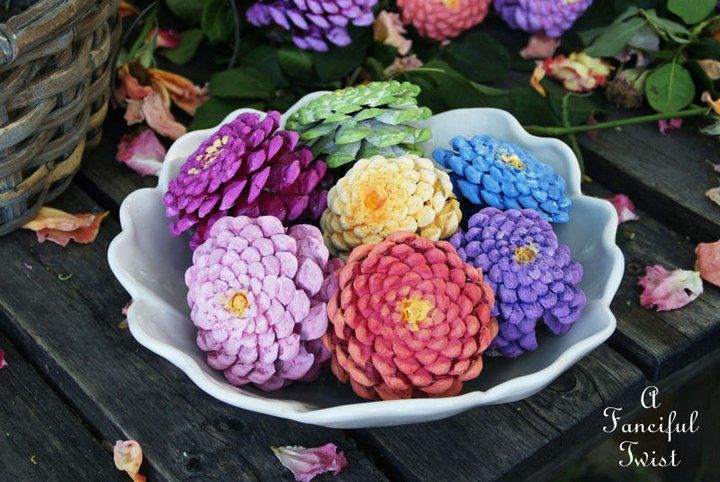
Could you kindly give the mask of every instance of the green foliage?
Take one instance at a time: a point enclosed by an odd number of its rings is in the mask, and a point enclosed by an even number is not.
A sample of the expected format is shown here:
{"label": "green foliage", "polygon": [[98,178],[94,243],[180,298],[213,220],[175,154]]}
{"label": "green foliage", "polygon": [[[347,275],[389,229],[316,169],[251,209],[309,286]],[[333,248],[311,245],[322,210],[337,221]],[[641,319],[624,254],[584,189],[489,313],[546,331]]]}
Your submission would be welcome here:
{"label": "green foliage", "polygon": [[667,6],[669,10],[679,16],[686,24],[695,24],[703,20],[714,11],[717,4],[717,0],[668,0]]}
{"label": "green foliage", "polygon": [[674,61],[663,65],[650,74],[646,80],[645,85],[645,91],[649,104],[656,110],[660,112],[675,112],[685,107],[692,102],[695,95],[695,88],[690,73],[681,65],[678,62]]}
{"label": "green foliage", "polygon": [[203,14],[204,0],[164,0],[169,9],[179,18],[189,25],[196,25],[199,21]]}
{"label": "green foliage", "polygon": [[251,67],[242,66],[237,68],[216,73],[210,80],[210,92],[213,96],[234,98],[237,99],[269,99],[275,96],[275,87],[271,77]]}
{"label": "green foliage", "polygon": [[590,46],[587,50],[588,54],[594,57],[611,57],[617,55],[628,43],[633,36],[637,32],[646,24],[646,20],[634,15],[628,18],[621,16],[608,27],[600,30]]}
{"label": "green foliage", "polygon": [[278,61],[281,68],[284,73],[291,77],[305,79],[310,78],[313,74],[313,60],[311,54],[306,51],[300,50],[296,48],[283,48],[278,51]]}
{"label": "green foliage", "polygon": [[163,49],[162,54],[172,62],[176,64],[185,64],[193,58],[198,48],[204,37],[204,33],[199,29],[188,29],[181,33],[180,38],[180,44],[176,47],[172,49]]}
{"label": "green foliage", "polygon": [[469,35],[460,41],[451,43],[446,50],[445,58],[449,65],[469,79],[476,82],[489,82],[504,78],[508,75],[510,66],[510,56],[507,50],[498,42],[487,34],[477,32]]}
{"label": "green foliage", "polygon": [[201,18],[201,27],[211,45],[212,44],[218,44],[228,42],[235,27],[231,10],[228,4],[227,0],[205,0]]}
{"label": "green foliage", "polygon": [[352,46],[348,48],[343,48],[335,46],[331,47],[326,53],[314,52],[312,55],[315,71],[322,82],[328,82],[340,80],[341,78],[350,74],[361,65],[365,58],[367,49],[372,39],[371,29],[354,27],[350,29],[350,33],[352,40]]}
{"label": "green foliage", "polygon": [[249,107],[251,106],[260,110],[265,108],[263,103],[248,104],[235,99],[227,99],[216,97],[212,97],[205,102],[199,107],[194,116],[193,121],[189,127],[189,130],[194,130],[214,127],[232,111],[242,107]]}

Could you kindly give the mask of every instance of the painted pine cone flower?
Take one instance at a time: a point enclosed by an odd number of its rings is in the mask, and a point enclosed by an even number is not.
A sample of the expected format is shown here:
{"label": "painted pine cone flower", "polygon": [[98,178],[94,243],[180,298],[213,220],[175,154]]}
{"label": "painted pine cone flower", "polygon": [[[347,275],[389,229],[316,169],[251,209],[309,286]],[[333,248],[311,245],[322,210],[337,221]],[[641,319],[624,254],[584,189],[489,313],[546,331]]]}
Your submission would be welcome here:
{"label": "painted pine cone flower", "polygon": [[287,121],[287,128],[299,132],[302,141],[312,148],[315,155],[326,154],[328,167],[334,168],[361,158],[368,158],[376,155],[397,156],[407,153],[421,154],[421,150],[417,145],[431,138],[431,129],[415,127],[411,122],[427,120],[432,114],[427,107],[418,107],[416,98],[420,91],[419,87],[408,82],[384,81],[350,87],[327,94],[311,101],[292,114]]}
{"label": "painted pine cone flower", "polygon": [[339,289],[328,303],[328,315],[331,324],[323,340],[332,351],[332,371],[342,382],[349,380],[355,393],[366,399],[395,399],[415,397],[443,397],[459,394],[463,382],[476,378],[483,368],[482,355],[497,333],[497,323],[489,314],[494,302],[494,293],[484,281],[482,271],[462,262],[454,247],[446,241],[432,241],[412,233],[397,232],[379,244],[358,246],[350,255],[347,265],[338,272]]}
{"label": "painted pine cone flower", "polygon": [[421,36],[438,41],[444,41],[456,37],[465,31],[481,23],[487,14],[491,0],[398,0],[397,4],[402,14],[403,22],[413,24]]}
{"label": "painted pine cone flower", "polygon": [[185,276],[192,321],[198,329],[197,344],[207,355],[209,366],[220,370],[233,385],[253,384],[264,390],[276,390],[295,380],[308,381],[317,376],[320,366],[330,355],[320,340],[328,326],[326,302],[337,288],[337,278],[331,274],[343,265],[339,259],[330,259],[318,228],[308,225],[296,225],[286,231],[279,219],[269,216],[254,218],[241,216],[221,218],[210,229],[208,239],[193,252],[193,266],[188,269]]}
{"label": "painted pine cone flower", "polygon": [[407,155],[397,158],[375,157],[358,161],[330,190],[328,197],[328,206],[320,221],[326,243],[333,253],[348,254],[356,245],[377,243],[396,231],[412,232],[433,240],[450,237],[457,229],[462,215],[459,204],[452,191],[452,185],[448,174],[436,168],[431,160],[412,155]]}
{"label": "painted pine cone flower", "polygon": [[562,177],[554,173],[552,167],[539,161],[529,153],[523,150],[516,145],[495,139],[490,136],[482,135],[467,139],[455,136],[450,142],[452,150],[437,148],[433,154],[435,159],[441,166],[451,170],[451,176],[460,194],[474,204],[502,209],[520,209],[525,208],[537,210],[543,218],[552,222],[563,223],[568,221],[571,202],[565,195],[565,182]]}
{"label": "painted pine cone flower", "polygon": [[348,29],[349,25],[360,26],[370,26],[374,20],[372,9],[378,0],[259,0],[247,10],[246,16],[250,24],[259,27],[277,25],[290,32],[294,42],[300,49],[313,50],[324,52],[328,50],[330,44],[345,47],[351,43],[351,39]]}
{"label": "painted pine cone flower", "polygon": [[542,320],[553,334],[561,335],[567,332],[579,317],[586,302],[584,292],[578,287],[583,275],[582,265],[571,260],[570,248],[566,245],[559,244],[551,225],[540,217],[536,211],[511,209],[504,212],[488,206],[470,218],[467,232],[458,231],[449,241],[455,246],[461,260],[485,271],[487,282],[496,294],[496,302],[491,314],[498,319],[499,331],[487,354],[515,357],[529,350],[535,350],[538,345],[536,337],[537,323]]}
{"label": "painted pine cone flower", "polygon": [[573,25],[576,20],[592,5],[592,0],[495,0],[494,3],[496,11],[511,28],[523,30],[530,33],[543,33],[549,37],[558,38]]}
{"label": "painted pine cone flower", "polygon": [[282,222],[291,221],[305,217],[317,219],[326,207],[326,194],[322,182],[328,166],[322,161],[313,161],[311,150],[298,146],[298,133],[279,130],[280,113],[272,111],[263,119],[256,113],[246,113],[224,125],[198,148],[183,165],[177,178],[171,182],[164,198],[167,217],[177,216],[171,227],[173,234],[178,235],[193,227],[198,228],[190,244],[193,248],[202,243],[208,230],[217,219],[227,215],[246,215],[250,216],[271,215],[279,218]]}

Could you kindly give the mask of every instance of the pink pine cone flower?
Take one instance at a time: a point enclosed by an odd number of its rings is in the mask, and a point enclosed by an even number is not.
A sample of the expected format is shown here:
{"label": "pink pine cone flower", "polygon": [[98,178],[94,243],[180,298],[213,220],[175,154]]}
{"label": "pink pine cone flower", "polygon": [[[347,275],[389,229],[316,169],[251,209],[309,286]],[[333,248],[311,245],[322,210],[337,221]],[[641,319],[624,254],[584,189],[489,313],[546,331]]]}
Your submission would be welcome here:
{"label": "pink pine cone flower", "polygon": [[339,259],[330,259],[319,229],[309,225],[296,225],[287,230],[277,218],[269,216],[254,218],[240,216],[220,218],[210,229],[207,240],[194,251],[192,267],[187,270],[185,277],[192,320],[198,329],[197,344],[207,355],[209,366],[220,370],[233,385],[253,384],[264,390],[279,389],[294,380],[308,381],[316,378],[322,363],[329,359],[330,354],[320,341],[328,325],[326,302],[337,288],[337,278],[332,274],[343,265]]}
{"label": "pink pine cone flower", "polygon": [[444,41],[456,37],[465,31],[481,23],[487,14],[491,0],[398,0],[397,5],[401,12],[403,23],[412,23],[422,36],[438,41]]}
{"label": "pink pine cone flower", "polygon": [[396,232],[378,244],[357,246],[352,252],[345,267],[338,272],[339,290],[328,302],[328,316],[332,325],[322,340],[333,351],[332,370],[341,381],[350,381],[355,394],[368,399],[398,399],[416,397],[444,397],[459,394],[464,381],[476,378],[483,368],[482,355],[498,332],[497,321],[489,315],[494,302],[494,292],[483,280],[482,270],[463,263],[454,247],[446,241],[433,241],[408,232]]}
{"label": "pink pine cone flower", "polygon": [[279,218],[281,222],[294,221],[303,217],[318,219],[325,209],[327,193],[322,187],[327,168],[323,161],[313,161],[312,151],[299,145],[297,132],[279,130],[280,116],[279,112],[271,111],[262,119],[257,113],[245,113],[223,126],[200,146],[183,165],[177,178],[172,181],[164,198],[167,217],[177,216],[171,227],[173,234],[178,235],[191,228],[197,228],[190,246],[194,248],[204,241],[211,226],[221,217],[246,215],[254,217],[267,215]]}

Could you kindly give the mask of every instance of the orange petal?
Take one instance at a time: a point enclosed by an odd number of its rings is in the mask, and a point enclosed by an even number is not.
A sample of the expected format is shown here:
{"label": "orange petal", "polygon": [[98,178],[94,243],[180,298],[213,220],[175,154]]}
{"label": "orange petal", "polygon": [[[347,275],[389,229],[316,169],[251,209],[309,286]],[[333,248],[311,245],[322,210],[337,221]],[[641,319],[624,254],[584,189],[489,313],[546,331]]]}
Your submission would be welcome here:
{"label": "orange petal", "polygon": [[712,95],[706,91],[702,93],[701,100],[708,104],[709,108],[710,106],[716,114],[720,115],[720,98],[717,100],[713,100]]}
{"label": "orange petal", "polygon": [[108,211],[98,215],[88,214],[82,214],[76,215],[85,225],[81,226],[74,230],[69,231],[47,228],[37,231],[37,235],[38,241],[42,243],[47,240],[54,242],[64,247],[72,240],[80,244],[88,244],[94,241],[98,235],[100,224],[105,217],[110,213]]}
{"label": "orange petal", "polygon": [[695,265],[695,269],[700,272],[700,276],[707,281],[717,286],[720,286],[720,241],[712,243],[701,243],[697,245],[695,252],[697,257]]}
{"label": "orange petal", "polygon": [[207,98],[207,89],[199,87],[190,80],[180,75],[160,69],[152,68],[148,71],[154,81],[163,86],[168,92],[174,103],[180,108],[192,116],[201,104],[202,105]]}
{"label": "orange petal", "polygon": [[126,17],[131,15],[135,15],[139,13],[139,9],[125,0],[121,0],[119,8],[119,15],[122,17]]}
{"label": "orange petal", "polygon": [[80,216],[70,214],[60,210],[44,206],[43,205],[35,219],[23,226],[23,228],[38,231],[45,229],[50,229],[64,231],[73,231],[80,228],[92,225],[92,219],[89,220]]}
{"label": "orange petal", "polygon": [[118,470],[124,471],[136,482],[145,482],[147,478],[143,475],[138,473],[143,459],[143,455],[141,447],[139,443],[133,440],[122,441],[118,440],[114,446],[113,455],[115,465]]}
{"label": "orange petal", "polygon": [[544,77],[546,72],[544,67],[542,63],[538,63],[532,75],[530,83],[533,88],[541,95],[546,98],[547,94],[544,88],[540,82]]}

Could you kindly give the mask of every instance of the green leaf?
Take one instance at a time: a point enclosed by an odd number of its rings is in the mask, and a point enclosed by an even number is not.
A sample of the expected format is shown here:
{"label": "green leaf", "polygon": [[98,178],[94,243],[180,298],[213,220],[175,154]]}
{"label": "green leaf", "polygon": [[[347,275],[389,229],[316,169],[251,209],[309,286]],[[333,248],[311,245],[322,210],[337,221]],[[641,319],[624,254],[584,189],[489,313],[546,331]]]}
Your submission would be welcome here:
{"label": "green leaf", "polygon": [[190,25],[194,25],[198,23],[203,13],[203,0],[164,0],[169,9],[178,17],[186,23]]}
{"label": "green leaf", "polygon": [[625,47],[636,32],[647,23],[643,18],[633,16],[626,20],[622,21],[617,20],[596,37],[586,52],[593,57],[612,57],[618,54]]}
{"label": "green leaf", "polygon": [[678,23],[658,16],[655,10],[643,10],[642,14],[662,37],[680,44],[687,44],[694,40],[695,40],[695,35],[684,26]]}
{"label": "green leaf", "polygon": [[265,110],[265,104],[260,101],[242,101],[235,99],[227,99],[216,97],[212,97],[202,104],[198,109],[188,130],[193,130],[209,128],[216,126],[231,112],[237,109],[244,107],[254,108],[260,110]]}
{"label": "green leaf", "polygon": [[368,51],[368,56],[375,58],[377,60],[385,67],[389,66],[394,60],[397,56],[398,52],[396,47],[379,42],[375,41],[376,42],[372,42]]}
{"label": "green leaf", "polygon": [[510,111],[518,120],[522,125],[559,125],[556,115],[550,107],[548,100],[533,89],[528,87],[517,88],[512,89],[509,94],[511,108]]}
{"label": "green leaf", "polygon": [[217,73],[213,75],[210,81],[210,93],[214,96],[247,99],[251,98],[260,99],[268,99],[275,96],[275,87],[271,77],[253,68],[242,66],[233,69]]}
{"label": "green leaf", "polygon": [[716,7],[717,1],[715,0],[668,0],[667,6],[669,10],[679,16],[686,24],[694,24],[703,20],[711,14]]}
{"label": "green leaf", "polygon": [[509,71],[510,61],[510,56],[507,50],[498,41],[486,34],[478,32],[469,35],[460,41],[451,43],[445,53],[445,58],[450,66],[469,79],[478,82],[487,82],[506,77]]}
{"label": "green leaf", "polygon": [[313,59],[311,54],[306,51],[298,49],[283,48],[278,51],[278,62],[283,72],[292,77],[303,79],[306,79],[313,76]]}
{"label": "green leaf", "polygon": [[218,44],[228,41],[235,27],[232,14],[229,6],[226,0],[206,0],[202,13],[201,22],[202,29],[207,37],[210,44]]}
{"label": "green leaf", "polygon": [[266,74],[272,78],[274,84],[278,87],[286,86],[288,81],[281,69],[279,61],[279,54],[276,48],[265,45],[261,45],[248,51],[242,58],[242,63]]}
{"label": "green leaf", "polygon": [[362,29],[357,27],[351,27],[350,32],[352,40],[351,46],[342,48],[333,45],[326,53],[315,52],[312,54],[315,71],[322,82],[336,81],[351,73],[362,64],[368,46],[371,40],[371,30],[367,28]]}
{"label": "green leaf", "polygon": [[185,64],[193,58],[204,36],[202,30],[198,29],[188,29],[180,34],[180,44],[176,47],[172,49],[163,49],[161,53],[172,62],[176,64]]}
{"label": "green leaf", "polygon": [[693,99],[695,95],[695,88],[690,73],[682,66],[676,62],[671,62],[663,65],[650,74],[647,78],[645,84],[645,91],[648,101],[652,108],[660,112],[671,112],[678,111],[688,105]]}

